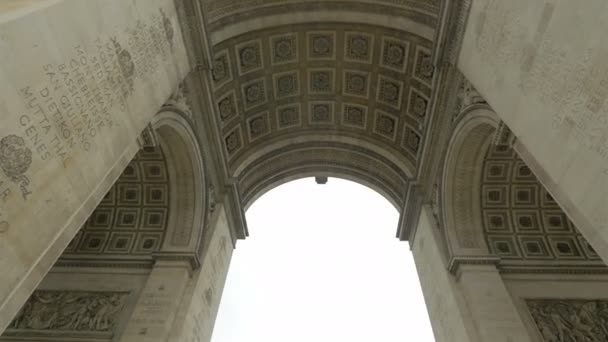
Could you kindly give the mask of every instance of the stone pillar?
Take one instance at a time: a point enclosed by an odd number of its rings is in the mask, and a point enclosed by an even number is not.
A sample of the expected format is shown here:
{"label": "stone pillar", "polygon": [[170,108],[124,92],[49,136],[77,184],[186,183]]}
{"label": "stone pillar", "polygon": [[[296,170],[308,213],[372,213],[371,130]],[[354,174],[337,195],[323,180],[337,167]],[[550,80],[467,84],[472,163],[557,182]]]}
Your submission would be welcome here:
{"label": "stone pillar", "polygon": [[136,139],[190,69],[173,0],[65,0],[61,1],[46,0],[42,1],[3,1],[0,5],[0,136],[0,332],[6,327],[138,150]]}
{"label": "stone pillar", "polygon": [[513,342],[532,342],[531,338],[495,265],[465,265],[459,265],[457,278],[458,283],[476,328],[480,341]]}
{"label": "stone pillar", "polygon": [[141,293],[127,326],[121,338],[125,342],[154,342],[169,341],[168,337],[190,278],[191,267],[189,261],[169,261],[157,260],[144,288]]}
{"label": "stone pillar", "polygon": [[168,341],[185,342],[210,342],[212,334],[233,250],[233,245],[229,226],[223,205],[218,205],[215,210],[209,227],[211,231],[206,235],[209,240],[206,246],[200,269],[195,272],[183,297],[181,305]]}
{"label": "stone pillar", "polygon": [[454,341],[465,342],[531,342],[530,338],[515,306],[495,266],[491,265],[460,265],[457,277],[447,271],[444,253],[446,249],[440,236],[441,232],[435,225],[431,209],[426,205],[422,211],[414,239],[412,250],[422,287],[425,300],[437,342],[450,342]]}
{"label": "stone pillar", "polygon": [[442,251],[444,248],[441,244],[440,232],[435,226],[431,209],[426,205],[421,212],[415,235],[412,244],[412,251],[433,330],[437,342],[481,342],[477,337],[472,320],[463,297],[459,290],[455,279],[447,270]]}
{"label": "stone pillar", "polygon": [[516,150],[604,260],[608,263],[608,100],[608,34],[608,20],[608,3],[603,0],[576,1],[474,0],[471,5],[457,65],[517,137]]}

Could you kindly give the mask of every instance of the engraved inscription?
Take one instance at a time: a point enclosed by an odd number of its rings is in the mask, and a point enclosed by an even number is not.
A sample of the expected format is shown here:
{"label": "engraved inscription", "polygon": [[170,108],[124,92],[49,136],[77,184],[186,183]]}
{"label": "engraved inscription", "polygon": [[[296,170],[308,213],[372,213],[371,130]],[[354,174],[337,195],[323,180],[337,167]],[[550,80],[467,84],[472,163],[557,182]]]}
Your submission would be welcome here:
{"label": "engraved inscription", "polygon": [[[165,293],[163,288],[159,288],[157,292],[147,292],[142,295],[142,299],[138,305],[140,305],[141,309],[136,318],[132,319],[135,323],[143,325],[162,325],[166,323],[167,319],[167,311],[172,305],[175,299],[170,293]],[[142,335],[146,335],[145,331]]]}
{"label": "engraved inscription", "polygon": [[608,48],[600,45],[574,51],[566,49],[561,41],[563,37],[553,34],[550,28],[555,9],[553,5],[547,3],[539,13],[538,23],[534,35],[530,36],[527,31],[529,26],[521,23],[521,17],[510,8],[509,3],[499,0],[490,0],[478,18],[476,46],[481,56],[494,62],[494,67],[487,79],[494,79],[498,83],[502,82],[505,65],[518,65],[520,73],[519,89],[526,94],[534,94],[534,98],[551,111],[552,129],[563,139],[572,139],[608,163],[608,65],[604,62],[608,57]]}
{"label": "engraved inscription", "polygon": [[36,181],[28,177],[26,170],[36,168],[49,162],[57,162],[66,169],[72,164],[74,156],[90,153],[96,149],[101,134],[115,131],[119,126],[117,118],[127,116],[127,102],[132,95],[138,81],[149,79],[171,55],[176,33],[171,19],[160,9],[156,13],[144,19],[136,21],[121,31],[114,32],[111,36],[101,35],[88,42],[77,42],[63,52],[63,59],[55,60],[32,66],[32,72],[40,74],[35,84],[22,83],[15,86],[24,107],[22,112],[14,113],[14,119],[19,129],[0,135],[0,233],[7,230],[10,225],[8,206],[19,197],[11,195],[20,194],[26,201],[30,193],[30,182]]}

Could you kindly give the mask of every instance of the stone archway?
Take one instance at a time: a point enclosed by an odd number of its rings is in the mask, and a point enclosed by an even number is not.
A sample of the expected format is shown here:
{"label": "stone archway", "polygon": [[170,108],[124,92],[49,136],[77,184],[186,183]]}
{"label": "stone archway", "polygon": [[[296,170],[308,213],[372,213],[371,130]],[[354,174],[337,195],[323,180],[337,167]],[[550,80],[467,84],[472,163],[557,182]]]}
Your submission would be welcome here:
{"label": "stone archway", "polygon": [[453,271],[462,263],[496,263],[502,268],[526,264],[530,267],[604,267],[598,255],[578,231],[557,203],[518,154],[513,145],[501,143],[497,133],[502,123],[490,108],[473,108],[462,113],[451,138],[445,161],[442,180],[441,203],[442,212],[440,217],[444,227],[449,269]]}
{"label": "stone archway", "polygon": [[[414,247],[422,261],[428,262],[429,252],[421,250],[423,241],[433,240],[435,252],[452,275],[445,279],[443,290],[450,294],[447,301],[463,320],[463,339],[487,341],[493,339],[500,330],[500,336],[509,336],[515,340],[528,341],[533,340],[552,341],[550,330],[557,331],[562,328],[564,334],[586,334],[576,321],[582,306],[602,306],[605,293],[596,284],[606,284],[608,270],[597,254],[525,163],[504,135],[508,130],[490,109],[477,106],[459,114],[445,159],[440,196],[439,213],[433,212],[438,224],[429,226],[428,218],[421,219],[423,230]],[[600,341],[604,338],[600,313],[595,313],[588,318],[589,333]],[[546,313],[552,310],[564,321],[562,326],[546,317]],[[440,336],[450,328],[440,322],[436,328]],[[441,316],[444,312],[434,312],[430,305],[431,318]],[[421,269],[421,280],[428,283],[428,275]],[[486,317],[491,312],[500,316],[500,320]],[[429,292],[437,291],[437,287],[429,285]],[[433,305],[436,299],[426,299]]]}
{"label": "stone archway", "polygon": [[170,182],[170,205],[173,209],[167,225],[167,233],[169,237],[164,243],[161,253],[174,254],[180,254],[184,257],[192,258],[193,268],[198,267],[200,254],[202,248],[204,231],[206,226],[210,199],[206,174],[202,151],[188,117],[184,114],[171,111],[162,111],[154,117],[151,125],[155,130],[158,137],[159,146],[164,150],[167,157],[167,165]]}
{"label": "stone archway", "polygon": [[458,123],[450,140],[443,171],[441,197],[441,218],[445,228],[445,236],[447,244],[450,268],[464,259],[486,258],[491,257],[482,232],[481,227],[480,195],[482,170],[481,166],[499,121],[495,114],[490,109],[479,109],[461,115],[462,119]]}

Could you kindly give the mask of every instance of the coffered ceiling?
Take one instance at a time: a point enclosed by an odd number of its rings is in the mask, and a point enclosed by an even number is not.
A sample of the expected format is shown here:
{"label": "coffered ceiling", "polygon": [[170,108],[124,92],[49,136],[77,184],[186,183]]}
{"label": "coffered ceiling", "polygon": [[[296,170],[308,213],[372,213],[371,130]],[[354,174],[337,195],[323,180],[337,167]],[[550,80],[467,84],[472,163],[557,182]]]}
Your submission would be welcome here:
{"label": "coffered ceiling", "polygon": [[503,146],[492,146],[484,162],[481,191],[482,219],[487,242],[492,253],[500,257],[504,264],[523,265],[528,264],[565,267],[569,265],[603,265],[598,255],[579,232],[563,211],[523,161],[517,156],[516,152]]}
{"label": "coffered ceiling", "polygon": [[60,264],[75,260],[96,260],[100,258],[111,260],[121,260],[140,259],[151,260],[151,253],[159,250],[164,239],[169,213],[169,182],[165,158],[161,149],[149,147],[140,151],[123,172],[119,178],[68,246],[60,259]]}
{"label": "coffered ceiling", "polygon": [[[218,128],[221,135],[226,159],[230,170],[236,176],[252,161],[282,141],[323,144],[351,144],[360,148],[367,145],[381,156],[391,155],[389,168],[396,169],[401,187],[409,175],[414,174],[419,161],[427,123],[433,76],[430,54],[431,42],[415,34],[373,25],[332,23],[285,25],[247,33],[219,43],[214,48],[213,85]],[[364,168],[373,166],[370,162],[362,161],[359,166]]]}

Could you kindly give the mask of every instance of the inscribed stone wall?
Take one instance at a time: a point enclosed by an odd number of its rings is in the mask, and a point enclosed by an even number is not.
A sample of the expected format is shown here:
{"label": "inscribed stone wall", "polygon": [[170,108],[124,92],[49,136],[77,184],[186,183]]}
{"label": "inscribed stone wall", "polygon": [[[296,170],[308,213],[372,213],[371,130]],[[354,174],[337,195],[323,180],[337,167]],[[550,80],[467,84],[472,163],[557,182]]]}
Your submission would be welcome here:
{"label": "inscribed stone wall", "polygon": [[0,330],[2,330],[79,228],[136,151],[135,139],[187,72],[188,64],[172,0],[137,0],[128,2],[120,0],[88,1],[65,0],[40,2],[33,12],[4,12],[0,17],[0,144],[0,270]]}
{"label": "inscribed stone wall", "polygon": [[533,2],[525,0],[475,0],[472,4],[458,66],[517,137],[520,144],[517,149],[521,156],[604,260],[608,258],[608,103],[608,67],[605,61],[608,55],[605,18],[608,13],[606,2],[601,0],[585,1],[584,5],[578,2],[551,1]]}

